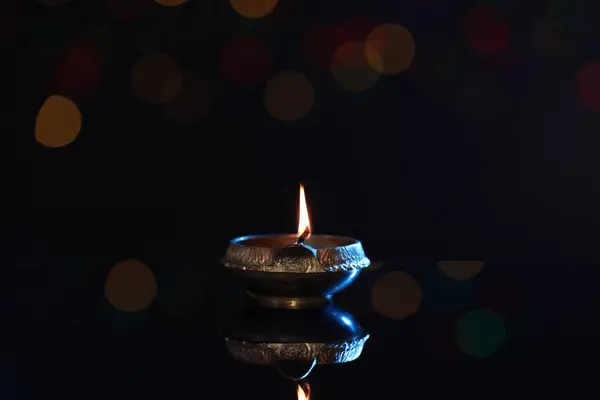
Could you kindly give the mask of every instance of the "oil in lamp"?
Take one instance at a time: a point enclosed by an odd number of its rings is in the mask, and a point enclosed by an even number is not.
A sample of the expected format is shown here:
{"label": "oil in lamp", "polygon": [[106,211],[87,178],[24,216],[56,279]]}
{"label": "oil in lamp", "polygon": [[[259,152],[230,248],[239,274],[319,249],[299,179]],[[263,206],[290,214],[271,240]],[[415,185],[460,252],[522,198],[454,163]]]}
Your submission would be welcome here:
{"label": "oil in lamp", "polygon": [[298,229],[297,234],[270,234],[245,236],[234,239],[230,242],[222,262],[229,272],[244,285],[248,295],[260,305],[268,308],[300,309],[321,308],[327,305],[333,295],[349,286],[357,277],[362,269],[368,267],[370,263],[359,240],[343,236],[319,234],[312,234],[304,187],[300,185]]}

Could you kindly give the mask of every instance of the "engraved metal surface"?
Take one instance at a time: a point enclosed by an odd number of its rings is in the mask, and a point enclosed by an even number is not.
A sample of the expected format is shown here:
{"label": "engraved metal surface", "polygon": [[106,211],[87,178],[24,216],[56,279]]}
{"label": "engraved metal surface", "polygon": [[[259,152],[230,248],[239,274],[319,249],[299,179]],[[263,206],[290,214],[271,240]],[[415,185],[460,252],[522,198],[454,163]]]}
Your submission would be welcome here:
{"label": "engraved metal surface", "polygon": [[248,342],[230,338],[225,339],[227,349],[234,358],[248,363],[264,365],[276,365],[281,361],[302,361],[311,362],[315,357],[318,364],[329,364],[344,363],[353,361],[360,357],[365,343],[369,337],[368,334],[360,338],[349,340],[326,343],[258,343]]}
{"label": "engraved metal surface", "polygon": [[359,270],[367,267],[371,264],[364,252],[361,242],[355,239],[339,236],[313,234],[310,238],[300,244],[296,244],[297,235],[289,234],[287,235],[259,235],[240,237],[231,241],[222,262],[226,267],[240,269],[248,271],[298,273],[310,273],[333,272]]}

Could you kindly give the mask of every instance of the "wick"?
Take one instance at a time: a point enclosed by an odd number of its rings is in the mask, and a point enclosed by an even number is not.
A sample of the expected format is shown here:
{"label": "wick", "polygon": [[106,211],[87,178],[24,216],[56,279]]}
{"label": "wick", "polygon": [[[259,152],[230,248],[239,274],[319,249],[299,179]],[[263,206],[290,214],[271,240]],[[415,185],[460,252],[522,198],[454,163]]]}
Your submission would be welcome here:
{"label": "wick", "polygon": [[304,231],[298,238],[295,244],[301,244],[306,240],[310,233],[310,230],[307,226]]}

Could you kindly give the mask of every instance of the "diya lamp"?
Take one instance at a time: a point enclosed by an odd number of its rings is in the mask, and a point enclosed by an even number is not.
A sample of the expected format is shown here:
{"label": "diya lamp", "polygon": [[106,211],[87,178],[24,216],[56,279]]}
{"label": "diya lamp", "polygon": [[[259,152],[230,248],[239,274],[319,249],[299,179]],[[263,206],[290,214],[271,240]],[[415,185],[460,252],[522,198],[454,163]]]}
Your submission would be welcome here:
{"label": "diya lamp", "polygon": [[327,305],[333,295],[349,286],[357,277],[362,269],[368,267],[370,263],[359,240],[343,236],[319,234],[312,234],[304,187],[300,184],[298,234],[272,234],[245,236],[234,239],[230,242],[222,262],[232,276],[243,284],[248,295],[262,306],[272,308],[296,309],[321,308]]}
{"label": "diya lamp", "polygon": [[[237,360],[257,365],[276,367],[281,375],[296,382],[304,381],[317,365],[323,365],[345,363],[358,359],[369,336],[352,315],[331,304],[323,310],[299,310],[269,309],[254,307],[248,308],[235,318],[234,322],[224,333],[226,347],[231,356]],[[305,396],[307,387],[303,387]]]}

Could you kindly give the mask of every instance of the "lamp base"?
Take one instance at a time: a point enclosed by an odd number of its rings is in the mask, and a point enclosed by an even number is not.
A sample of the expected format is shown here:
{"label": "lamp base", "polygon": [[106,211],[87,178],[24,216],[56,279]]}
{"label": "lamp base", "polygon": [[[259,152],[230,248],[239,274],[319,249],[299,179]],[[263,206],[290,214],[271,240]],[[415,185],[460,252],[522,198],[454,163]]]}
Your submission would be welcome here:
{"label": "lamp base", "polygon": [[320,297],[282,297],[258,295],[252,292],[247,291],[248,296],[259,306],[267,308],[279,309],[296,310],[319,309],[325,308],[331,303],[332,295]]}

